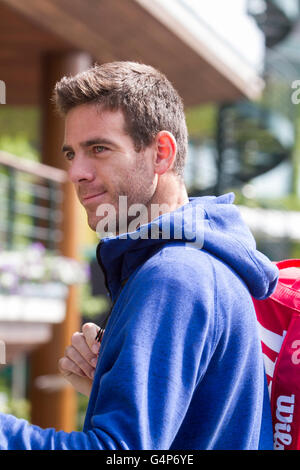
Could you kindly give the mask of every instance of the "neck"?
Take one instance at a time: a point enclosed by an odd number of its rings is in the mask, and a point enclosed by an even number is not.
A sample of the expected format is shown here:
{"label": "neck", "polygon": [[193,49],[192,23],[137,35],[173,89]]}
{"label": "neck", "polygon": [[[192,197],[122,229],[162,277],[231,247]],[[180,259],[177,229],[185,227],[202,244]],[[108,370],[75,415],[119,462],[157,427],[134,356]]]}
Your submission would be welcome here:
{"label": "neck", "polygon": [[[165,213],[171,212],[188,203],[189,200],[184,181],[176,177],[172,177],[168,179],[158,179],[156,189],[152,197],[146,206],[146,214],[147,222],[149,223],[156,218]],[[119,235],[125,231],[127,231],[128,225],[131,219],[135,220],[135,216],[131,218],[127,218],[127,224],[126,229],[120,230],[120,227],[117,228],[116,235]]]}
{"label": "neck", "polygon": [[158,182],[156,190],[148,206],[148,220],[149,222],[160,215],[164,213],[171,212],[188,203],[189,199],[184,181],[176,177],[172,177],[171,181],[162,181],[162,179]]}

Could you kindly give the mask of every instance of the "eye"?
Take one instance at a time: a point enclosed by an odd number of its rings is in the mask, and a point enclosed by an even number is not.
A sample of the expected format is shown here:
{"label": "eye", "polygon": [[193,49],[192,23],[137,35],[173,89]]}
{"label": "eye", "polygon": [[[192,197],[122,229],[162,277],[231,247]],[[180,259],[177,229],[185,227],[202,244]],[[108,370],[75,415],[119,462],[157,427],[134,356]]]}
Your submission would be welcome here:
{"label": "eye", "polygon": [[65,153],[65,156],[67,160],[71,161],[74,157],[75,154],[73,153],[75,152],[69,151]]}
{"label": "eye", "polygon": [[106,149],[107,151],[107,148],[101,145],[96,145],[98,146],[94,146],[93,149],[94,153],[103,153]]}

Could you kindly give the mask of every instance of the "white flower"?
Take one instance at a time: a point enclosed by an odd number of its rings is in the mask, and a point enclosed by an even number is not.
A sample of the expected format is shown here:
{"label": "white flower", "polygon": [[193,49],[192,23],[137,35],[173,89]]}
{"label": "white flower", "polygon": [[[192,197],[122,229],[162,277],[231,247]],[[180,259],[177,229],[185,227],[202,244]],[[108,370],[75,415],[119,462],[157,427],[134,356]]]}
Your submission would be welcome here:
{"label": "white flower", "polygon": [[4,288],[5,289],[10,289],[16,285],[16,276],[11,272],[2,272],[4,273],[0,273],[0,286]]}
{"label": "white flower", "polygon": [[37,281],[40,280],[42,280],[45,273],[45,267],[41,264],[32,264],[27,267],[26,274],[26,278]]}
{"label": "white flower", "polygon": [[36,244],[27,249],[20,251],[14,251],[0,252],[0,285],[4,288],[8,289],[17,283],[28,282],[44,283],[47,282],[59,282],[68,285],[86,282],[88,277],[83,265],[75,260],[62,256],[52,255],[46,252],[41,245]]}

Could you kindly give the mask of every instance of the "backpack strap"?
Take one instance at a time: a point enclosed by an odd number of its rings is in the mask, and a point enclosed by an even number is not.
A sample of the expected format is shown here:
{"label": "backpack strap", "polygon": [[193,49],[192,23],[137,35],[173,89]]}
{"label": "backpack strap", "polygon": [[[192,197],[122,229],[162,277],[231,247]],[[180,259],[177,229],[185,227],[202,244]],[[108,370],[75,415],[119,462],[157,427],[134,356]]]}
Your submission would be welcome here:
{"label": "backpack strap", "polygon": [[278,269],[283,269],[293,267],[299,267],[300,269],[300,259],[289,259],[281,261],[274,263],[277,265]]}
{"label": "backpack strap", "polygon": [[[276,289],[271,296],[271,298],[284,305],[295,310],[300,313],[300,272],[299,274],[299,279],[295,278],[295,281],[292,286],[288,286],[283,282],[279,278],[278,283]],[[290,259],[281,261],[275,263],[279,270],[290,268],[300,268],[300,259]]]}

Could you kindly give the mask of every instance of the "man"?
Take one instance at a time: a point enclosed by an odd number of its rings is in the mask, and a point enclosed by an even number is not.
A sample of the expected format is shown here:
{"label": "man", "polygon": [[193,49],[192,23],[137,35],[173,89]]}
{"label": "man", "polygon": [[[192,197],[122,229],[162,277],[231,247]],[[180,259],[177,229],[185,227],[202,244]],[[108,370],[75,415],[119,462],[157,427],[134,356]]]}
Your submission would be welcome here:
{"label": "man", "polygon": [[69,162],[69,176],[86,211],[89,225],[103,236],[97,251],[98,260],[105,274],[107,288],[114,305],[107,323],[100,349],[92,385],[80,368],[81,358],[88,357],[81,338],[77,350],[71,345],[60,367],[77,389],[90,396],[83,432],[64,433],[32,426],[11,416],[0,415],[0,449],[272,449],[272,426],[262,356],[251,297],[265,298],[274,290],[277,280],[277,270],[267,258],[256,250],[255,242],[233,204],[233,194],[189,199],[184,183],[183,174],[187,148],[187,132],[181,99],[166,77],[151,67],[129,62],[118,62],[95,67],[74,77],[64,78],[56,85],[55,98],[59,109],[65,116],[65,140],[62,151]]}

